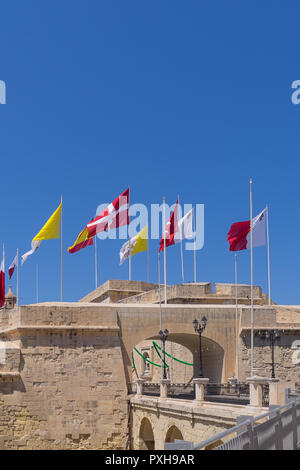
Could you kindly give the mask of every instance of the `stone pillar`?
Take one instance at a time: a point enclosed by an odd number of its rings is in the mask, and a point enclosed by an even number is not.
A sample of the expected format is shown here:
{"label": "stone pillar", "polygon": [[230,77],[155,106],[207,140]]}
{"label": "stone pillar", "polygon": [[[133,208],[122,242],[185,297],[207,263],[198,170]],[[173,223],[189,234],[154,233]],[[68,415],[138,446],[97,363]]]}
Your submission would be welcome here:
{"label": "stone pillar", "polygon": [[285,403],[285,389],[288,385],[284,382],[280,382],[279,379],[275,378],[271,378],[270,380],[269,378],[269,405],[278,405],[283,406]]}
{"label": "stone pillar", "polygon": [[142,396],[143,394],[143,385],[145,381],[144,379],[139,378],[136,380],[137,388],[136,395],[138,396]]}
{"label": "stone pillar", "polygon": [[257,376],[253,376],[246,379],[246,380],[250,385],[250,406],[255,407],[262,407],[263,405],[263,385],[269,382],[269,379],[264,377]]}
{"label": "stone pillar", "polygon": [[195,400],[200,401],[204,401],[204,398],[205,386],[209,381],[209,379],[207,378],[195,378],[194,377],[193,382],[195,386]]}
{"label": "stone pillar", "polygon": [[170,385],[171,381],[170,379],[161,379],[160,382],[160,398],[167,398],[168,396],[168,386]]}

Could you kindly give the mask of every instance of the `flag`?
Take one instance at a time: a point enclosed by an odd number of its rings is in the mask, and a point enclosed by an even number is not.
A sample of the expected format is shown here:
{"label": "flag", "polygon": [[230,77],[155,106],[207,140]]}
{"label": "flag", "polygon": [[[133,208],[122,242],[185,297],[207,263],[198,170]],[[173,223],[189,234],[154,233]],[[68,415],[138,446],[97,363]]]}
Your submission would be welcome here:
{"label": "flag", "polygon": [[[230,246],[230,251],[238,251],[251,248],[250,245],[251,238],[250,229],[250,220],[248,221],[238,222],[233,224],[230,228],[227,238]],[[262,246],[266,245],[265,230],[266,208],[254,218],[252,223],[253,247]]]}
{"label": "flag", "polygon": [[4,244],[3,247],[3,254],[1,263],[0,268],[0,308],[4,306],[5,302],[5,255]]}
{"label": "flag", "polygon": [[62,201],[59,206],[56,210],[51,216],[46,223],[42,228],[38,234],[34,237],[31,243],[31,250],[22,255],[22,260],[21,264],[23,265],[27,258],[35,252],[39,248],[41,241],[51,239],[58,239],[59,237],[60,226],[60,222],[62,207]]}
{"label": "flag", "polygon": [[105,231],[129,224],[129,188],[125,191],[110,204],[95,218],[91,222],[87,224],[87,228],[89,237],[93,237],[100,232]]}
{"label": "flag", "polygon": [[[192,209],[183,217],[178,220],[178,199],[176,205],[167,225],[164,233],[166,236],[166,247],[173,245],[177,243],[186,238],[190,239],[194,238],[193,225],[192,227],[193,217],[193,211]],[[159,251],[164,250],[164,234],[163,236],[160,242],[160,247]]]}
{"label": "flag", "polygon": [[193,209],[191,209],[187,214],[178,221],[178,231],[175,235],[174,239],[175,243],[177,243],[182,240],[185,239],[190,239],[194,238],[193,225]]}
{"label": "flag", "polygon": [[174,239],[175,235],[178,231],[178,199],[175,205],[175,206],[175,207],[165,228],[165,230],[162,237],[160,241],[160,245],[159,252],[164,250],[164,238],[165,240],[166,247],[176,244]]}
{"label": "flag", "polygon": [[73,254],[74,253],[79,251],[85,247],[88,246],[93,245],[93,238],[89,238],[88,232],[86,226],[80,233],[77,238],[73,245],[73,246],[68,248],[69,253]]}
{"label": "flag", "polygon": [[121,248],[120,253],[120,265],[122,265],[125,260],[130,257],[130,250],[131,252],[131,256],[138,253],[149,250],[148,249],[148,225],[147,225],[134,237],[124,243]]}
{"label": "flag", "polygon": [[9,278],[10,280],[18,263],[18,253],[17,253],[10,266],[9,267],[8,271],[9,275]]}

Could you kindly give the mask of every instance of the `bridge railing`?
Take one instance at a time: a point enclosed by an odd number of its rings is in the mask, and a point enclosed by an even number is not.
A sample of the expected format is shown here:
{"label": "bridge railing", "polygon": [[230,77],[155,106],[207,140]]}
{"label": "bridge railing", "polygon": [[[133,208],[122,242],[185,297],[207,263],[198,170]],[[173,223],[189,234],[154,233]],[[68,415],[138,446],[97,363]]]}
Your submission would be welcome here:
{"label": "bridge railing", "polygon": [[[254,418],[249,416],[239,416],[237,425],[211,438],[194,445],[190,442],[184,441],[184,444],[191,450],[295,450],[299,448],[300,442],[300,397],[280,407],[275,405],[271,406],[268,412]],[[181,449],[181,442],[177,440],[175,443],[165,443],[165,450],[172,450]]]}
{"label": "bridge railing", "polygon": [[[205,399],[208,401],[214,401],[228,403],[245,404],[249,403],[249,383],[240,383],[233,387],[229,384],[209,383],[205,385]],[[168,397],[170,398],[195,400],[195,389],[194,384],[189,382],[190,383],[171,383],[168,387]],[[144,381],[143,384],[143,395],[148,396],[160,396],[160,383],[148,382]],[[130,394],[135,394],[137,390],[136,383],[130,383],[128,386],[128,390]],[[266,401],[268,397],[268,390],[266,389]]]}

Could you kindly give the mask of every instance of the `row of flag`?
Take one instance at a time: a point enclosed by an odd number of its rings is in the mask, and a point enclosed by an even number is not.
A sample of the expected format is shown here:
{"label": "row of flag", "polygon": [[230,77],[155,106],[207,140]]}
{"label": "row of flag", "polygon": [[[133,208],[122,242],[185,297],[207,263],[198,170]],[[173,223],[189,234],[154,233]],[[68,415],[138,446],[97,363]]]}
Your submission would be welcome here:
{"label": "row of flag", "polygon": [[[129,212],[129,207],[130,189],[128,188],[110,204],[98,215],[87,224],[77,237],[73,245],[68,248],[69,253],[75,253],[86,247],[94,244],[94,238],[98,233],[124,226],[129,225],[130,221]],[[159,244],[159,253],[168,247],[180,242],[185,239],[191,239],[195,237],[195,233],[193,229],[193,222],[195,227],[195,221],[193,221],[193,209],[179,219],[178,216],[179,196],[173,211],[166,225]],[[21,257],[21,264],[23,264],[39,247],[43,240],[54,239],[60,238],[60,228],[62,216],[62,199],[60,205],[33,239],[31,243],[31,249]],[[250,242],[251,220],[234,223],[230,228],[227,238],[230,251],[238,251],[250,248]],[[148,224],[136,236],[130,237],[122,246],[120,250],[120,264],[123,264],[125,260],[130,259],[134,255],[148,250]],[[258,246],[265,245],[265,224],[266,208],[252,220],[252,231],[253,247]],[[0,308],[5,302],[4,248],[3,246],[3,256],[0,268]],[[9,279],[11,279],[15,269],[18,265],[18,252],[13,261],[9,267]]]}

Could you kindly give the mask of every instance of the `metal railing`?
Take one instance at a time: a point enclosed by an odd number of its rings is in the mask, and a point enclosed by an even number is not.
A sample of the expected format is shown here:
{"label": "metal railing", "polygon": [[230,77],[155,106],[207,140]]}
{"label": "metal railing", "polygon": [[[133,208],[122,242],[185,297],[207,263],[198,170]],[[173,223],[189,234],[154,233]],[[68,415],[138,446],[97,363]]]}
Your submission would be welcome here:
{"label": "metal railing", "polygon": [[[246,416],[239,416],[237,425],[211,438],[194,445],[190,442],[184,441],[185,445],[189,445],[191,450],[295,450],[299,448],[300,440],[300,397],[280,407],[276,405],[271,406],[268,412],[256,417]],[[165,449],[170,450],[180,449],[181,442],[177,440],[175,443],[165,443]],[[232,434],[234,436],[229,439]]]}
{"label": "metal railing", "polygon": [[268,407],[269,405],[269,383],[267,383],[262,385],[262,406],[264,407]]}

